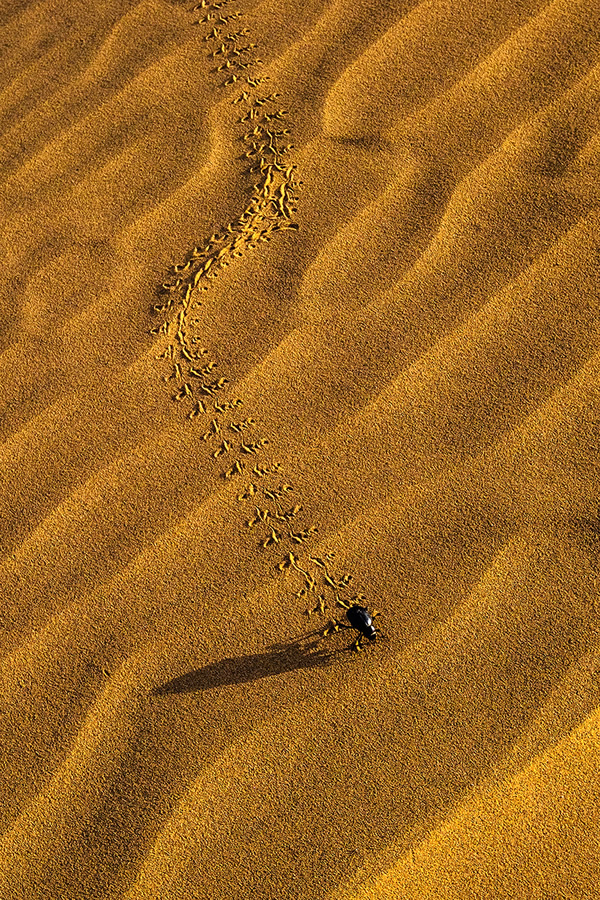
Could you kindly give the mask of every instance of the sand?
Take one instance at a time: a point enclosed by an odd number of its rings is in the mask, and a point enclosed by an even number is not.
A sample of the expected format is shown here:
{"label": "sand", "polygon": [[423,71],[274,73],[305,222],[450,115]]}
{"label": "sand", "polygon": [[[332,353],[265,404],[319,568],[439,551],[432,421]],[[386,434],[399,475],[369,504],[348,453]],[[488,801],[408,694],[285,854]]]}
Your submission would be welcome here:
{"label": "sand", "polygon": [[[0,129],[2,296],[0,376],[1,900],[489,900],[581,900],[600,896],[600,606],[599,602],[600,474],[600,6],[590,0],[326,0],[230,0],[189,5],[163,0],[3,0],[0,4]],[[354,652],[355,630],[323,631],[356,602],[379,612],[377,640]]]}

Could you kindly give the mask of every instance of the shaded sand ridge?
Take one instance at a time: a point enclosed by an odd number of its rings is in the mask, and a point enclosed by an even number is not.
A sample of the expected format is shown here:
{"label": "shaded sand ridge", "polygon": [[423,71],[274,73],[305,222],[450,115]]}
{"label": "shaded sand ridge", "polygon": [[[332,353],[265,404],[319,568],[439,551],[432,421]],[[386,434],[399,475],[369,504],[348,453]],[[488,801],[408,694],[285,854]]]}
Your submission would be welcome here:
{"label": "shaded sand ridge", "polygon": [[[190,6],[164,0],[0,2],[1,313],[0,318],[0,686],[0,900],[246,900],[393,900],[507,898],[590,900],[598,896],[599,695],[600,199],[600,6],[589,1],[313,0],[210,0]],[[380,640],[353,654],[354,632],[322,633],[354,598],[381,612]]]}

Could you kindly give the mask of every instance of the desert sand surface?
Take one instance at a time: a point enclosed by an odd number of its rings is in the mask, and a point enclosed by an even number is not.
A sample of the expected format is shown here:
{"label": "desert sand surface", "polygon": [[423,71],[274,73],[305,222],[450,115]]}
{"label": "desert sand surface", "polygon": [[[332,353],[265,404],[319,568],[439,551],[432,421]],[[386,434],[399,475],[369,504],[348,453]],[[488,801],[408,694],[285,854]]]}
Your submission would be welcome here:
{"label": "desert sand surface", "polygon": [[[214,0],[193,5],[156,0],[0,0],[1,345],[0,375],[1,900],[585,900],[600,897],[600,350],[600,5],[594,0]],[[323,631],[353,603],[377,612],[378,639],[353,652],[356,630]]]}

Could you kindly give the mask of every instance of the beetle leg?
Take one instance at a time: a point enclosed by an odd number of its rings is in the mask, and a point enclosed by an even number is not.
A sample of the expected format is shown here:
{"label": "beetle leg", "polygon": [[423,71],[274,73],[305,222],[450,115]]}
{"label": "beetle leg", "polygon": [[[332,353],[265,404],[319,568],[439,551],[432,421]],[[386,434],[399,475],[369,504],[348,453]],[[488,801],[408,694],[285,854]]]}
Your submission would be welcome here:
{"label": "beetle leg", "polygon": [[326,627],[323,632],[323,636],[327,636],[332,633],[339,631],[340,628],[352,628],[353,626],[344,623],[337,620],[332,620]]}
{"label": "beetle leg", "polygon": [[363,650],[362,643],[363,639],[363,635],[359,633],[359,635],[355,642],[351,645],[351,649],[355,652],[359,652]]}

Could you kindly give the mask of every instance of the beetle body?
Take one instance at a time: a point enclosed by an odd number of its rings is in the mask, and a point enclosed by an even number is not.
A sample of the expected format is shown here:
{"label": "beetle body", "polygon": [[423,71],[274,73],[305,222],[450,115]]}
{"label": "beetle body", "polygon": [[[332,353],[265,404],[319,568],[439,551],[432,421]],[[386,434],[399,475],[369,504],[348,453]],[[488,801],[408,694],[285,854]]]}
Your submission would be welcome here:
{"label": "beetle body", "polygon": [[[362,643],[366,639],[372,642],[382,633],[378,632],[373,623],[373,619],[381,613],[376,612],[370,613],[367,608],[356,603],[351,604],[347,604],[337,596],[337,603],[344,608],[346,612],[347,624],[338,620],[331,620],[323,633],[323,637],[338,631],[342,628],[347,629],[349,628],[359,632],[357,639],[353,642],[351,649],[358,651],[362,650]],[[352,599],[359,599],[359,596]]]}
{"label": "beetle body", "polygon": [[365,637],[372,641],[376,639],[377,633],[371,616],[366,608],[355,604],[346,610],[346,616],[352,627],[358,631]]}

